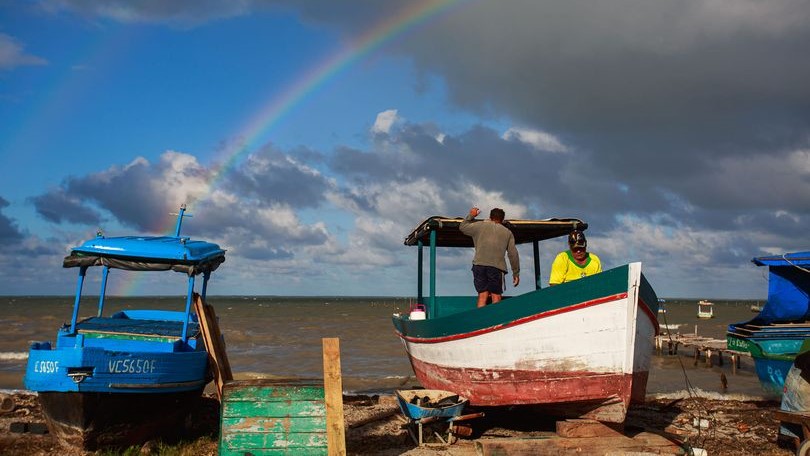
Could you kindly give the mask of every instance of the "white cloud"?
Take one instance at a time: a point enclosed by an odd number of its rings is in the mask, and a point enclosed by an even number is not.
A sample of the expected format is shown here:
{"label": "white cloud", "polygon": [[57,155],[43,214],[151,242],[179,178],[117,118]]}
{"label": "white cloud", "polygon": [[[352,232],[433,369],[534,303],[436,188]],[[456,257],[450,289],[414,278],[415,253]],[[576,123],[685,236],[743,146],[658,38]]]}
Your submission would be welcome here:
{"label": "white cloud", "polygon": [[391,110],[388,110],[378,113],[374,124],[371,131],[376,134],[388,134],[391,128],[396,121],[399,120],[398,116],[398,112],[395,108]]}
{"label": "white cloud", "polygon": [[470,201],[470,207],[474,206],[479,208],[483,213],[478,217],[488,217],[489,212],[492,208],[499,207],[505,211],[507,219],[518,219],[526,217],[528,211],[525,205],[508,201],[508,197],[501,192],[497,191],[487,191],[476,184],[468,183],[463,185],[460,193],[455,196],[459,198],[465,198]]}
{"label": "white cloud", "polygon": [[532,146],[538,150],[553,152],[568,152],[568,148],[556,137],[548,133],[542,131],[525,128],[511,127],[502,136],[503,139],[509,141],[519,141]]}
{"label": "white cloud", "polygon": [[22,45],[12,37],[8,35],[0,33],[0,69],[11,69],[19,66],[30,65],[44,65],[48,63],[45,59],[29,54],[25,53]]}

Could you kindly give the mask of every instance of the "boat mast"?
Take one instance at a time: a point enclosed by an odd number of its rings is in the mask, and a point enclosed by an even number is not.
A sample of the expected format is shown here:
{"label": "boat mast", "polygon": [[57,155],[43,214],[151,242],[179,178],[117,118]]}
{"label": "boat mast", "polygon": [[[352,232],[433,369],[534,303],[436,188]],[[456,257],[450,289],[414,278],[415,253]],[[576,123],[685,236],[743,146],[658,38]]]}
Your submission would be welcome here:
{"label": "boat mast", "polygon": [[180,205],[180,209],[178,213],[171,213],[171,215],[178,215],[177,220],[174,237],[180,238],[180,234],[183,217],[192,217],[192,214],[185,214],[186,208],[187,207],[185,203]]}

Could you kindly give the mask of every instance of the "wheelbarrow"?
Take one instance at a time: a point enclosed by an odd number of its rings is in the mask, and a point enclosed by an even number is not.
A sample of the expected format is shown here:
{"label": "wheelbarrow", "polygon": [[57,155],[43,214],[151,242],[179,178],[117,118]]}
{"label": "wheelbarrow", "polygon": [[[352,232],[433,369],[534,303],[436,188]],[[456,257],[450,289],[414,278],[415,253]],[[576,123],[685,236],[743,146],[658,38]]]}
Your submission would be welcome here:
{"label": "wheelbarrow", "polygon": [[[802,436],[800,437],[790,438],[796,449],[796,456],[810,456],[810,413],[806,412],[790,411],[782,410],[778,410],[774,412],[774,417],[784,423],[790,423],[800,425]],[[781,437],[786,437],[788,436],[781,435]]]}
{"label": "wheelbarrow", "polygon": [[[449,391],[439,390],[416,389],[414,390],[397,390],[396,394],[400,408],[403,414],[409,421],[406,426],[411,437],[417,445],[421,446],[425,444],[424,433],[428,427],[434,435],[442,444],[453,444],[459,436],[468,436],[472,433],[470,428],[463,426],[458,426],[460,422],[484,416],[484,413],[474,413],[462,415],[467,399]],[[443,438],[437,428],[442,429],[446,428],[447,438]],[[427,426],[435,423],[439,426]]]}

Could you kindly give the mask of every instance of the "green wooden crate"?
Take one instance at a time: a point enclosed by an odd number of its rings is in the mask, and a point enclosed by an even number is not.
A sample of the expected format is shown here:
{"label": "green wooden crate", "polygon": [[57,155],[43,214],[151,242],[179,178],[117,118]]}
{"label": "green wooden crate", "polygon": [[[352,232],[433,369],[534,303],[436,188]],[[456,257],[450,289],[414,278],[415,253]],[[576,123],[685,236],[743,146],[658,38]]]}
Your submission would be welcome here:
{"label": "green wooden crate", "polygon": [[265,380],[229,381],[223,388],[219,450],[219,455],[258,456],[281,455],[327,455],[326,412],[323,383]]}

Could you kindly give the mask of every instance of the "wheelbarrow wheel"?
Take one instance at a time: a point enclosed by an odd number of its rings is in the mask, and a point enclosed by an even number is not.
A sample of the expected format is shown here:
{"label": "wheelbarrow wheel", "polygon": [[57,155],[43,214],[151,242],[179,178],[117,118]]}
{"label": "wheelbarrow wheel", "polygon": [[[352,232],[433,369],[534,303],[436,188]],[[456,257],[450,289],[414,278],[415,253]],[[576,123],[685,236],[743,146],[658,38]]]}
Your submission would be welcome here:
{"label": "wheelbarrow wheel", "polygon": [[810,440],[805,440],[801,442],[796,451],[796,455],[799,456],[810,456]]}

